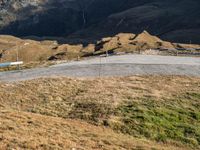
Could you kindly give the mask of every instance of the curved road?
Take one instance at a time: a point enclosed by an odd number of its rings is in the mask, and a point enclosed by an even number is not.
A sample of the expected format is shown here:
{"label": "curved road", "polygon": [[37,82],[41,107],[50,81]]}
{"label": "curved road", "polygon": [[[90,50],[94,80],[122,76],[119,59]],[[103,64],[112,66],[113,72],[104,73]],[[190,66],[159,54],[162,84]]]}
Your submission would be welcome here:
{"label": "curved road", "polygon": [[178,75],[195,76],[200,77],[200,58],[192,57],[185,57],[163,56],[139,55],[121,55],[117,56],[103,57],[93,58],[88,60],[80,61],[76,61],[52,66],[45,68],[41,68],[31,69],[18,71],[0,72],[0,81],[17,81],[33,79],[43,77],[65,76],[72,77],[87,77],[110,76],[116,76],[139,75]]}

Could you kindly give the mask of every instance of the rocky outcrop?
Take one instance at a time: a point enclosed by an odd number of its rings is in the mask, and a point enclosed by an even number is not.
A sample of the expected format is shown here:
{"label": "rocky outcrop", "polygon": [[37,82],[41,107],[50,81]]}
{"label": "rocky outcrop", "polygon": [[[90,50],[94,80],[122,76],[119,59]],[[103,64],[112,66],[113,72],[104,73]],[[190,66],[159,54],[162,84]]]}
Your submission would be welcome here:
{"label": "rocky outcrop", "polygon": [[104,51],[121,52],[132,52],[153,49],[172,49],[170,50],[176,49],[176,46],[173,44],[169,42],[164,41],[155,36],[150,35],[147,31],[143,31],[143,32],[137,35],[129,33],[122,33],[118,34],[113,37],[103,38],[99,41],[97,43],[95,49],[95,51]]}

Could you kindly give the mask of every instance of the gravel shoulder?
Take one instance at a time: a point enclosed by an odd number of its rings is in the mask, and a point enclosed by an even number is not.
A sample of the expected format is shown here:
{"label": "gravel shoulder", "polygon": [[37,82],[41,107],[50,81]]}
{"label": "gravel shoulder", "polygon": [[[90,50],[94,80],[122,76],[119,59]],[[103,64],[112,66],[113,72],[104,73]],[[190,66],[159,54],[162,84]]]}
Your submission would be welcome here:
{"label": "gravel shoulder", "polygon": [[195,57],[182,57],[168,56],[134,55],[119,55],[121,56],[99,57],[81,61],[76,61],[52,66],[44,68],[40,68],[24,70],[17,71],[1,72],[0,75],[0,81],[4,81],[8,82],[17,81],[28,80],[43,77],[67,76],[70,77],[88,77],[111,76],[118,76],[141,75],[175,75],[196,76],[200,76],[200,59]]}

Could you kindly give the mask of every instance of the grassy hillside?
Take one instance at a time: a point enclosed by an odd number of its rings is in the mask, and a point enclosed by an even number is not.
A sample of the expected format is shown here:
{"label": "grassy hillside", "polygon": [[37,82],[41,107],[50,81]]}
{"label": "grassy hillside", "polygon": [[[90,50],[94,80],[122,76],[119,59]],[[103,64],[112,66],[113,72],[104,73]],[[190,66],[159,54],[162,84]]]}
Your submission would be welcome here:
{"label": "grassy hillside", "polygon": [[[107,50],[107,52],[111,54],[124,53],[134,53],[158,55],[170,55],[199,56],[200,49],[200,45],[190,44],[171,43],[160,39],[157,37],[150,34],[146,30],[139,34],[125,33],[120,33],[112,37],[105,37],[98,41],[94,44],[90,44],[86,45],[80,44],[73,45],[67,44],[60,44],[56,41],[46,40],[38,41],[27,39],[22,39],[12,36],[4,35],[0,35],[0,63],[14,61],[16,61],[18,55],[19,60],[24,62],[24,66],[20,66],[24,69],[27,68],[31,68],[39,66],[47,66],[51,64],[60,63],[60,60],[64,61],[77,60],[87,58],[91,56],[97,56],[101,54],[105,54]],[[9,68],[0,68],[0,71],[7,70]],[[176,49],[183,49],[181,51]],[[14,69],[10,67],[9,70]]]}
{"label": "grassy hillside", "polygon": [[[45,146],[52,146],[50,135],[56,135],[57,131],[61,134],[59,143],[56,139],[53,143],[62,145],[57,145],[60,149],[68,145],[63,144],[66,138],[70,141],[75,138],[73,142],[80,146],[91,149],[90,140],[94,138],[93,146],[97,149],[160,149],[159,147],[174,149],[198,149],[200,145],[200,78],[194,78],[174,76],[135,76],[135,77],[88,79],[76,79],[62,78],[40,79],[15,83],[2,83],[0,86],[0,100],[1,116],[0,123],[7,126],[4,128],[0,128],[0,133],[4,133],[0,141],[0,146],[14,147],[27,146],[31,143],[37,146],[44,142],[40,139],[42,138],[46,141]],[[25,138],[31,128],[34,134],[33,141]],[[25,133],[25,136],[21,136],[20,139],[15,140],[10,136],[14,134],[18,137],[21,133]],[[88,127],[93,128],[88,132],[89,136],[80,130]],[[73,126],[74,121],[77,126],[69,130],[77,131],[68,133],[68,127]],[[46,132],[37,136],[39,129]],[[81,145],[82,138],[87,141],[85,145]],[[100,142],[104,147],[95,147]],[[70,124],[66,127],[58,124]],[[102,135],[102,129],[105,129],[106,133]],[[6,141],[6,145],[1,145]],[[54,130],[57,130],[56,134]]]}
{"label": "grassy hillside", "polygon": [[[0,121],[1,125],[0,132],[0,149],[18,149],[22,150],[33,149],[45,149],[43,150],[52,149],[56,149],[60,150],[64,149],[68,149],[70,150],[74,148],[82,150],[83,149],[105,150],[132,149],[147,149],[145,150],[154,149],[164,149],[169,150],[177,148],[168,144],[158,143],[154,142],[144,139],[140,139],[134,138],[130,136],[117,133],[112,130],[108,128],[96,126],[89,124],[79,120],[64,119],[56,117],[50,117],[42,115],[35,114],[15,111],[7,110],[0,110]],[[181,148],[176,149],[182,149]]]}

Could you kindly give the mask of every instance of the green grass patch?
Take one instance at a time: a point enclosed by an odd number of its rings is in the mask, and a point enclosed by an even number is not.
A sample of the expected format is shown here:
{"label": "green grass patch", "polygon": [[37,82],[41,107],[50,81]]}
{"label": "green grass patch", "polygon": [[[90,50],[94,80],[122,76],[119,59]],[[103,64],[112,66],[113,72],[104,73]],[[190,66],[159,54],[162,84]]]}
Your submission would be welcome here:
{"label": "green grass patch", "polygon": [[[181,99],[183,100],[181,104],[179,103],[179,99],[174,99],[161,101],[157,101],[150,99],[145,99],[136,102],[130,101],[119,106],[116,111],[117,111],[116,115],[120,116],[120,122],[109,123],[113,129],[118,130],[126,134],[129,134],[136,137],[144,137],[161,142],[166,142],[170,140],[177,141],[191,145],[195,146],[200,145],[200,108],[194,107],[193,105],[193,101],[187,101],[187,99]],[[194,99],[199,96],[196,92],[195,94],[189,94]]]}

